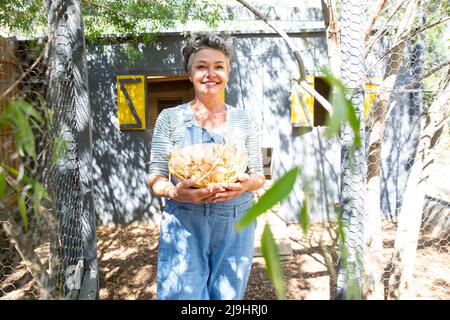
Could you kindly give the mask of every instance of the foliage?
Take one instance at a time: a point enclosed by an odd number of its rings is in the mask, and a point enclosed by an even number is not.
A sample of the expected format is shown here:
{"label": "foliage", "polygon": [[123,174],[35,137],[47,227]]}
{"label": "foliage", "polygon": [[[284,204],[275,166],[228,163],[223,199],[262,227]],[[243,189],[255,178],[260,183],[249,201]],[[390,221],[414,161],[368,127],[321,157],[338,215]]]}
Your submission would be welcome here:
{"label": "foliage", "polygon": [[360,124],[360,120],[349,97],[349,91],[341,81],[333,76],[329,70],[322,68],[321,70],[324,75],[324,80],[331,86],[331,103],[334,109],[334,113],[331,117],[327,119],[327,128],[325,132],[326,136],[330,138],[331,137],[340,134],[341,127],[344,123],[348,123],[354,131],[354,146],[357,148],[361,147]]}
{"label": "foliage", "polygon": [[271,208],[279,202],[285,199],[289,194],[293,188],[300,170],[298,167],[294,167],[275,182],[273,186],[268,190],[265,193],[254,206],[251,207],[247,213],[239,222],[236,226],[236,230],[240,230],[247,225],[257,219],[257,217]]}
{"label": "foliage", "polygon": [[[135,40],[139,37],[144,37],[143,42],[150,39],[151,35],[165,28],[174,27],[177,22],[184,24],[190,20],[198,20],[206,22],[209,26],[215,26],[219,22],[222,7],[218,2],[202,0],[166,0],[162,1],[136,0],[125,1],[119,0],[81,0],[81,7],[85,28],[86,40],[95,42],[99,37],[110,34],[131,36]],[[35,38],[38,29],[43,34],[47,34],[47,16],[45,0],[3,0],[0,4],[0,27],[10,35],[22,35]]]}
{"label": "foliage", "polygon": [[4,111],[0,119],[0,127],[4,127],[9,123],[12,125],[16,142],[17,151],[21,157],[28,156],[36,160],[35,142],[31,125],[38,128],[42,125],[44,120],[36,109],[30,104],[21,99],[19,99],[12,102]]}
{"label": "foliage", "polygon": [[[221,5],[217,2],[212,1],[182,0],[170,0],[160,1],[138,0],[127,1],[117,0],[80,0],[81,7],[85,29],[86,40],[92,42],[101,41],[101,37],[113,34],[128,37],[128,46],[124,47],[124,53],[128,55],[132,61],[136,61],[142,57],[136,47],[137,43],[151,43],[159,30],[173,27],[178,23],[185,23],[190,20],[195,19],[206,22],[210,26],[216,26],[220,19]],[[25,163],[37,168],[36,138],[32,131],[40,131],[41,135],[46,128],[50,132],[52,117],[50,111],[45,108],[39,111],[23,99],[16,99],[5,109],[0,118],[0,127],[11,124],[18,154],[23,161],[21,167]],[[47,8],[45,0],[5,0],[0,2],[0,30],[10,36],[24,36],[32,39],[26,44],[33,48],[41,46],[41,42],[33,38],[47,35]],[[8,165],[5,159],[1,159],[0,190],[0,198],[5,197],[8,189],[6,176],[17,180],[14,191],[18,194],[16,204],[22,217],[24,227],[27,229],[28,225],[26,218],[26,204],[30,198],[35,212],[38,213],[41,199],[48,197],[46,190],[40,183],[27,177],[22,171],[28,171],[22,167],[20,172]],[[51,152],[51,165],[55,165],[59,158],[63,156],[67,146],[66,142],[59,137],[55,136],[50,143]],[[42,97],[40,103],[43,107],[45,102]],[[28,50],[30,52],[38,51]]]}
{"label": "foliage", "polygon": [[[17,98],[10,103],[0,115],[0,130],[2,130],[7,126],[11,125],[16,147],[16,153],[20,160],[19,168],[14,167],[9,163],[9,159],[0,158],[0,199],[5,200],[15,196],[17,209],[21,217],[24,230],[28,232],[29,224],[27,213],[27,204],[32,208],[37,221],[39,224],[41,203],[44,200],[50,200],[45,186],[34,177],[35,173],[33,173],[39,166],[39,156],[36,151],[36,147],[35,143],[37,135],[44,136],[46,132],[50,132],[48,125],[51,125],[51,119],[47,118],[52,114],[47,112],[43,112],[28,102],[21,98]],[[62,141],[54,144],[59,152],[54,157],[63,155],[65,145]],[[2,203],[2,207],[6,207],[11,214],[14,212],[14,208],[7,208],[11,204]],[[45,105],[40,106],[45,109]],[[41,102],[44,100],[38,98]]]}
{"label": "foliage", "polygon": [[263,256],[266,262],[266,271],[276,290],[277,298],[281,300],[285,300],[284,276],[281,265],[278,258],[278,248],[275,241],[269,225],[266,224],[262,235],[261,242],[261,247]]}
{"label": "foliage", "polygon": [[[185,24],[189,21],[194,20],[203,21],[210,27],[217,26],[221,19],[222,7],[219,2],[212,0],[166,0],[162,1],[140,0],[123,1],[119,0],[80,0],[86,43],[102,44],[106,42],[117,41],[115,37],[121,37],[126,38],[126,44],[118,49],[128,58],[128,65],[134,65],[144,56],[137,46],[140,44],[153,44],[159,31],[173,28],[178,24]],[[47,13],[45,0],[5,0],[0,3],[0,31],[6,32],[7,36],[24,36],[31,39],[27,44],[33,48],[38,45],[36,37],[42,37],[47,34]]]}
{"label": "foliage", "polygon": [[0,2],[0,28],[4,29],[10,36],[17,35],[22,35],[37,36],[36,32],[46,27],[47,15],[45,11],[45,0],[33,0],[29,1],[25,0],[4,0]]}

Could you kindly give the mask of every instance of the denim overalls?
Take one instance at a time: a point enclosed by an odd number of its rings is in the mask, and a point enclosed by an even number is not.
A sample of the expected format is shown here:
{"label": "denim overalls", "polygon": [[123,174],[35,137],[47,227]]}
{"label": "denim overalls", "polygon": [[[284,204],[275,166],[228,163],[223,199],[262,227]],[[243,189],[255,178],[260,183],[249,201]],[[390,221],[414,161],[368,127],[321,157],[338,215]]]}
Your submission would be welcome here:
{"label": "denim overalls", "polygon": [[[193,299],[197,300],[212,299],[243,299],[252,264],[254,236],[256,221],[238,233],[234,230],[234,226],[242,217],[253,203],[253,193],[245,192],[240,196],[224,202],[199,204],[183,203],[168,199],[161,218],[160,232],[160,242],[157,271],[157,299]],[[183,146],[198,143],[224,143],[224,138],[197,125],[193,115],[189,110],[189,104],[181,105],[183,109],[185,130]]]}

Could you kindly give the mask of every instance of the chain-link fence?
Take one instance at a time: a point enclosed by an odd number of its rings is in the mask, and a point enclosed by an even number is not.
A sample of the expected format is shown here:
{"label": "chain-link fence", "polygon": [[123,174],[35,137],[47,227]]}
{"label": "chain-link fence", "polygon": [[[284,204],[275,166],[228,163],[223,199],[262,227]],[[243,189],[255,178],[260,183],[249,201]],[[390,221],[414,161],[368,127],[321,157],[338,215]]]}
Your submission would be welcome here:
{"label": "chain-link fence", "polygon": [[2,95],[18,80],[9,100],[2,96],[2,112],[9,106],[6,130],[2,130],[1,171],[5,179],[6,199],[2,199],[1,232],[0,299],[47,299],[51,298],[86,299],[95,298],[98,293],[95,240],[95,221],[93,217],[90,168],[92,161],[90,154],[90,128],[87,104],[86,72],[84,61],[84,42],[81,34],[77,33],[81,26],[73,3],[67,1],[49,2],[49,37],[44,41],[4,41],[7,53],[2,61],[2,69],[7,71],[9,77],[2,88]]}
{"label": "chain-link fence", "polygon": [[[447,2],[428,0],[387,2],[376,12],[372,6],[367,14],[373,14],[378,18],[373,31],[367,30],[367,39],[365,45],[366,81],[372,84],[365,91],[366,100],[372,98],[365,122],[367,165],[367,186],[356,187],[353,182],[342,177],[343,186],[348,180],[353,195],[365,195],[364,219],[353,217],[348,224],[358,225],[354,230],[344,229],[346,233],[351,235],[353,231],[364,233],[364,237],[346,244],[348,252],[364,248],[364,271],[365,281],[363,288],[365,298],[411,298],[411,287],[418,283],[417,277],[427,275],[414,268],[419,253],[429,250],[448,267],[447,251],[449,229],[445,222],[449,214],[446,200],[450,191],[439,177],[449,171],[449,167],[438,163],[450,155],[448,143],[443,142],[436,145],[442,133],[445,141],[448,131],[444,126],[449,117],[448,76],[448,51],[439,49],[444,43],[449,7]],[[350,6],[351,13],[341,24],[342,31],[360,15],[355,8],[364,2]],[[345,63],[343,70],[357,73],[358,67],[355,63]],[[355,196],[351,196],[350,212],[356,211]],[[443,277],[437,276],[446,287],[445,270]],[[342,1],[343,13],[348,2]],[[342,43],[343,56],[346,48]],[[352,58],[356,54],[353,47]]]}
{"label": "chain-link fence", "polygon": [[[26,191],[32,189],[31,178],[42,181],[43,177],[42,171],[45,167],[45,163],[34,161],[27,157],[21,157],[18,151],[18,146],[13,133],[15,129],[11,122],[2,132],[3,137],[1,154],[2,168],[8,182],[6,197],[2,202],[2,227],[1,231],[2,243],[2,251],[7,257],[2,256],[1,283],[0,293],[3,298],[28,299],[35,299],[45,295],[46,285],[45,269],[50,255],[49,239],[47,231],[43,226],[40,218],[34,214],[31,193]],[[14,88],[9,95],[8,99],[2,99],[2,113],[10,104],[12,99],[19,96],[41,113],[43,108],[38,97],[45,91],[44,65],[38,62],[34,64],[37,58],[42,54],[43,46],[38,44],[31,46],[25,43],[21,43],[3,39],[3,51],[2,68],[10,76],[9,81],[4,83],[2,94],[14,85],[19,77],[23,78]],[[40,132],[38,127],[34,127],[33,134],[35,138],[37,155],[46,151],[46,145],[49,141],[48,134],[44,131]],[[18,112],[18,107],[13,111],[11,106],[11,113]],[[12,113],[13,117],[18,115]]]}

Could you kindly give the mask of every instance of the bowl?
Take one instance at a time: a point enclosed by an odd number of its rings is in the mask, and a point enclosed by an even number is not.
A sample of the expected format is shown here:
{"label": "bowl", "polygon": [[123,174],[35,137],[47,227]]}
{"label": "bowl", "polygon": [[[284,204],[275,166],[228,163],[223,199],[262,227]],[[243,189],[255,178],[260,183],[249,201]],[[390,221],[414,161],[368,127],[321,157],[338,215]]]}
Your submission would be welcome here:
{"label": "bowl", "polygon": [[208,186],[213,184],[232,183],[237,181],[239,176],[245,172],[247,168],[248,162],[246,153],[242,150],[238,149],[235,144],[225,144],[205,143],[203,144],[196,144],[171,151],[169,158],[168,166],[170,174],[174,176],[177,180],[182,181],[190,179],[195,179],[195,183],[193,187],[199,188]]}

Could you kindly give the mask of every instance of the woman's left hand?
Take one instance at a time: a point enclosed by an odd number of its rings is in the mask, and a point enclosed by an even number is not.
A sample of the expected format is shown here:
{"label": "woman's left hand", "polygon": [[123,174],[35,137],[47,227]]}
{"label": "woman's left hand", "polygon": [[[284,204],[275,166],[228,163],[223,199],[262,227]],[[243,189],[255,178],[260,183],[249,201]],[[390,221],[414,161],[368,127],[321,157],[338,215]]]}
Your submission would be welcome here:
{"label": "woman's left hand", "polygon": [[213,195],[206,200],[209,202],[221,202],[229,200],[234,198],[238,196],[247,191],[248,187],[248,182],[250,182],[250,176],[245,173],[238,177],[238,182],[232,183],[225,183],[220,185],[225,189],[225,191],[219,192]]}

